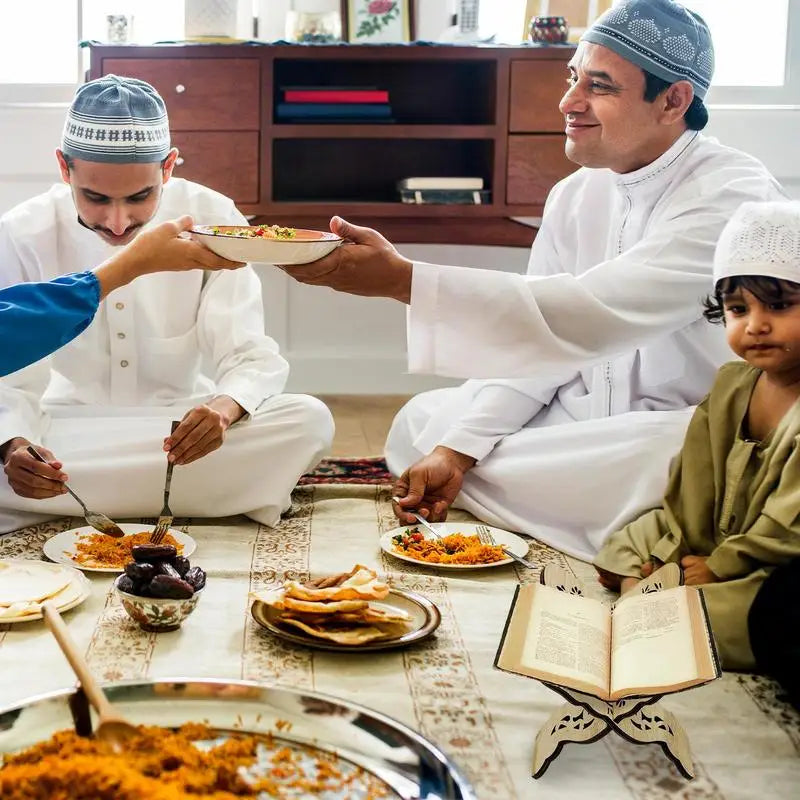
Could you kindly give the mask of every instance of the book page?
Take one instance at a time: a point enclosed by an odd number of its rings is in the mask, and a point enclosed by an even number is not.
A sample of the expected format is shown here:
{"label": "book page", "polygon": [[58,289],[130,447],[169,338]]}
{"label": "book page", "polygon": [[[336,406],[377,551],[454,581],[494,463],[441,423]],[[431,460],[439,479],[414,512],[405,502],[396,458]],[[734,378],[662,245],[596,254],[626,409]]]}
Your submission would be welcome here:
{"label": "book page", "polygon": [[598,601],[565,593],[551,587],[539,585],[535,587],[535,596],[526,628],[524,642],[519,658],[521,666],[538,677],[585,691],[607,695],[609,681],[610,615],[608,606]]}
{"label": "book page", "polygon": [[637,693],[636,688],[654,693],[659,689],[673,689],[690,684],[698,678],[692,622],[687,599],[687,591],[692,591],[692,587],[677,587],[672,589],[644,594],[631,594],[617,604],[612,613],[611,692],[614,697]]}

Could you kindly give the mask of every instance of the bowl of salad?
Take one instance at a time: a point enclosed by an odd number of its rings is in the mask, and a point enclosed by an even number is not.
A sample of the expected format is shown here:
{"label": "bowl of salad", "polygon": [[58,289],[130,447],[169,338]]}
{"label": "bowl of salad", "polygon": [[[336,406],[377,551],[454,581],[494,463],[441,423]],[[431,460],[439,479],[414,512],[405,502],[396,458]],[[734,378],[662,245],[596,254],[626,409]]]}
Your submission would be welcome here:
{"label": "bowl of salad", "polygon": [[325,256],[341,244],[342,239],[334,233],[270,225],[239,226],[221,225],[194,226],[191,232],[191,237],[222,257],[235,261],[288,265],[309,263]]}

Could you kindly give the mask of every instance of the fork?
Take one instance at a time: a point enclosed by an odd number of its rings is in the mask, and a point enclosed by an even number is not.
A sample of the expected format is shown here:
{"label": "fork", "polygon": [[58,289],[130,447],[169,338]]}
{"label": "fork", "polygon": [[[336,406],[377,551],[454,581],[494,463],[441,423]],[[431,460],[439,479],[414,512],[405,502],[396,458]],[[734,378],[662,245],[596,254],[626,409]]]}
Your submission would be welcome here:
{"label": "fork", "polygon": [[[432,526],[427,520],[415,511],[407,509],[401,509],[407,513],[415,517],[418,523],[422,525],[434,538],[441,539],[442,537]],[[392,500],[399,505],[400,498],[393,495]]]}
{"label": "fork", "polygon": [[[169,499],[174,462],[168,460],[165,482],[164,493],[164,503],[158,518],[157,523],[150,537],[150,544],[160,544],[166,535],[173,520],[174,516],[169,506]],[[171,428],[171,434],[174,433],[180,422],[178,421],[172,421]]]}
{"label": "fork", "polygon": [[[491,545],[496,545],[494,537],[488,527],[484,525],[477,525],[476,530],[479,540],[482,544]],[[524,566],[530,569],[538,569],[538,567],[531,562],[517,555],[505,547],[502,548],[503,553]]]}
{"label": "fork", "polygon": [[[64,487],[75,500],[83,507],[85,521],[94,529],[102,533],[115,538],[119,538],[125,535],[118,525],[107,516],[99,512],[89,510],[86,505],[69,486],[65,482]],[[28,453],[38,460],[46,464],[49,462],[32,446],[28,445],[27,449]]]}

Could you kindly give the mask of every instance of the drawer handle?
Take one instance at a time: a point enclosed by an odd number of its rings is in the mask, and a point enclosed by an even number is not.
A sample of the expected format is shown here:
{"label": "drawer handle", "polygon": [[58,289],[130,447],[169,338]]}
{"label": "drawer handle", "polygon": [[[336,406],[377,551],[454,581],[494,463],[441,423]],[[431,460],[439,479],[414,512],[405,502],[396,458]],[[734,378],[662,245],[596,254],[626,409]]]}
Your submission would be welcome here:
{"label": "drawer handle", "polygon": [[185,87],[183,84],[180,84],[176,85],[175,90],[179,94],[184,92],[185,91]]}
{"label": "drawer handle", "polygon": [[184,158],[180,156],[178,156],[175,161],[175,165],[178,166],[182,166],[184,163]]}

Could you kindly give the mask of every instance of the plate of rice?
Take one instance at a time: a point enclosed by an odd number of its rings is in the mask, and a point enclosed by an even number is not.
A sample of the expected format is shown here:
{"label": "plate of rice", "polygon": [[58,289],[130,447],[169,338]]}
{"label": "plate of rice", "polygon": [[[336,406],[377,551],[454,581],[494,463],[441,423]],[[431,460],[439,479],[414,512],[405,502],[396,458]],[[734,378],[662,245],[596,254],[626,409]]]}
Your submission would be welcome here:
{"label": "plate of rice", "polygon": [[[86,571],[117,573],[123,572],[124,565],[133,560],[131,550],[134,545],[148,544],[153,527],[143,524],[123,523],[118,526],[125,532],[125,537],[115,538],[98,532],[88,525],[56,534],[44,543],[43,552],[51,561],[68,565]],[[171,527],[161,544],[176,546],[177,554],[187,557],[196,550],[196,543],[191,536]]]}
{"label": "plate of rice", "polygon": [[514,561],[503,552],[504,548],[521,557],[526,557],[529,544],[520,536],[498,528],[482,525],[490,531],[496,544],[492,545],[482,543],[478,536],[478,523],[449,522],[432,524],[442,538],[437,539],[420,526],[404,526],[389,531],[381,536],[380,543],[382,551],[395,558],[417,564],[422,564],[441,569],[471,569],[502,566]]}
{"label": "plate of rice", "polygon": [[191,232],[191,237],[224,258],[235,261],[288,265],[309,263],[325,256],[341,244],[343,240],[335,234],[328,232],[270,225],[241,226],[219,225],[194,226]]}

